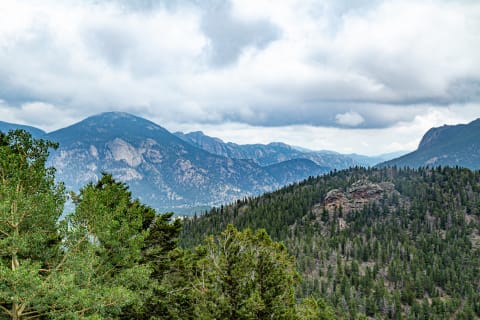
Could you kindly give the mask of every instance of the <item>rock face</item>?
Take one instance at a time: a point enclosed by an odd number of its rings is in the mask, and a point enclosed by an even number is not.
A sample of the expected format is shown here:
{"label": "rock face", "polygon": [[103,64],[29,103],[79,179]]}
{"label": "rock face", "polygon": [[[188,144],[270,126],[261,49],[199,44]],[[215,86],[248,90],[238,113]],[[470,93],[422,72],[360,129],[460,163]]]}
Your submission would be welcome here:
{"label": "rock face", "polygon": [[338,189],[331,189],[327,194],[325,198],[324,204],[325,210],[326,208],[330,212],[340,208],[347,208],[348,206],[349,200],[346,196],[345,193]]}
{"label": "rock face", "polygon": [[77,191],[90,181],[96,182],[104,171],[110,173],[117,179],[127,183],[137,198],[161,211],[174,211],[180,213],[191,213],[210,206],[230,202],[243,197],[256,195],[274,190],[284,185],[327,172],[330,168],[324,168],[306,159],[298,159],[263,167],[249,159],[235,159],[210,153],[187,142],[170,133],[165,129],[147,120],[126,113],[110,112],[90,117],[69,127],[44,135],[46,139],[59,142],[60,148],[51,154],[49,164],[57,169],[57,179],[65,182],[68,189]]}
{"label": "rock face", "polygon": [[460,166],[472,169],[480,169],[480,118],[470,123],[450,126],[446,125],[441,127],[431,129],[425,134],[420,143],[417,150],[396,159],[385,162],[378,166],[414,167],[429,166]]}
{"label": "rock face", "polygon": [[250,161],[231,159],[214,155],[191,145],[180,139],[161,127],[147,120],[124,113],[104,113],[87,119],[74,125],[46,135],[48,139],[59,142],[61,147],[51,155],[50,164],[57,168],[57,178],[65,183],[69,189],[77,190],[90,181],[97,181],[103,172],[112,173],[115,178],[127,182],[136,197],[162,211],[172,210],[176,212],[197,207],[216,205],[246,196],[259,194],[270,191],[281,186],[278,180],[261,167]]}
{"label": "rock face", "polygon": [[384,161],[383,159],[354,155],[350,156],[328,151],[315,151],[301,150],[285,143],[275,142],[267,144],[255,144],[241,145],[230,142],[226,143],[220,139],[208,136],[200,131],[185,134],[180,132],[175,133],[178,137],[187,142],[210,153],[235,159],[249,159],[261,166],[268,166],[277,164],[288,160],[305,159],[309,160],[322,167],[333,169],[343,169],[355,166],[369,166]]}
{"label": "rock face", "polygon": [[374,202],[377,202],[385,196],[383,195],[390,195],[394,194],[399,195],[392,183],[386,182],[378,183],[373,183],[367,180],[360,180],[352,184],[345,192],[338,189],[333,189],[328,192],[325,197],[323,206],[327,211],[332,212],[337,211],[341,209],[343,213],[348,213],[354,211],[362,210],[364,206]]}

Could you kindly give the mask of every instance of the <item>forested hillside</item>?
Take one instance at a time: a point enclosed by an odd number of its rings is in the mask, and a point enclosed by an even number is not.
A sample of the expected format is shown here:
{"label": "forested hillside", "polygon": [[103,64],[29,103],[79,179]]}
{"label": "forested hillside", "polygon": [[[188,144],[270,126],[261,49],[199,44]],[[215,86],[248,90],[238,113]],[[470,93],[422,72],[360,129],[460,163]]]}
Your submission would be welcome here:
{"label": "forested hillside", "polygon": [[391,168],[374,169],[354,168],[307,180],[259,197],[245,199],[230,205],[211,210],[203,215],[184,222],[181,244],[186,247],[194,246],[207,234],[217,234],[230,223],[241,229],[248,227],[254,229],[265,228],[275,241],[283,241],[293,256],[304,280],[298,290],[298,296],[311,295],[322,298],[335,307],[338,313],[346,318],[357,318],[361,313],[369,317],[400,319],[474,319],[480,316],[480,172],[459,168],[439,168],[414,170]]}

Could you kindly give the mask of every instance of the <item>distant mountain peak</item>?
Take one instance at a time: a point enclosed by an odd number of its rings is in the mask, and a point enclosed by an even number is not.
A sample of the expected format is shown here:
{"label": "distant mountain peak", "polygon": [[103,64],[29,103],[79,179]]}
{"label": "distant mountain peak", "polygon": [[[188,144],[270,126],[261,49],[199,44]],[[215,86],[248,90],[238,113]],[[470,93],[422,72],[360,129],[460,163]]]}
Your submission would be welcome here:
{"label": "distant mountain peak", "polygon": [[474,126],[480,126],[480,118],[478,118],[474,120],[467,125]]}
{"label": "distant mountain peak", "polygon": [[103,112],[96,115],[91,116],[93,117],[98,116],[108,116],[121,117],[134,118],[138,118],[138,117],[130,113],[125,112],[121,111],[106,111],[108,112]]}
{"label": "distant mountain peak", "polygon": [[393,160],[381,164],[381,166],[391,165],[415,167],[426,166],[461,166],[476,169],[480,168],[480,119],[477,119],[467,124],[451,125],[445,125],[429,129],[422,138],[417,150]]}
{"label": "distant mountain peak", "polygon": [[202,131],[192,131],[194,132],[187,133],[186,136],[187,136],[191,139],[197,140],[202,139],[214,140],[215,141],[220,143],[224,143],[225,142],[221,139],[216,137],[211,137],[207,135]]}
{"label": "distant mountain peak", "polygon": [[293,147],[285,143],[281,142],[272,142],[268,144],[269,146],[276,147],[281,147],[291,149],[293,149]]}
{"label": "distant mountain peak", "polygon": [[191,132],[187,133],[190,135],[206,136],[203,131],[193,131]]}
{"label": "distant mountain peak", "polygon": [[0,131],[5,132],[7,132],[11,130],[20,129],[24,130],[30,133],[33,137],[38,138],[39,138],[43,137],[46,133],[46,132],[40,129],[30,126],[11,123],[8,122],[0,121]]}
{"label": "distant mountain peak", "polygon": [[88,117],[79,123],[90,123],[100,121],[109,122],[128,121],[132,123],[138,122],[139,123],[148,123],[154,126],[162,128],[159,125],[144,118],[125,112],[112,111],[110,112],[105,112],[94,115]]}

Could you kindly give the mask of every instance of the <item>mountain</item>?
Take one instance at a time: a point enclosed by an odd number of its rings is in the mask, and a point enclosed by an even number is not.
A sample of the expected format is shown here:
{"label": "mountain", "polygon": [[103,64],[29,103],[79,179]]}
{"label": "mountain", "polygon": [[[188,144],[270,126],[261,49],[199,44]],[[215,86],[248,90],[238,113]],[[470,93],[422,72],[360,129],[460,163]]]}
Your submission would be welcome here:
{"label": "mountain", "polygon": [[350,157],[350,158],[364,166],[374,166],[381,163],[392,159],[397,158],[407,153],[407,151],[396,151],[398,152],[394,152],[383,154],[376,156],[368,156],[356,154],[347,154],[346,156]]}
{"label": "mountain", "polygon": [[299,181],[301,180],[297,178],[302,176],[306,179],[305,173],[309,173],[309,176],[316,176],[324,174],[329,172],[332,169],[328,167],[323,167],[318,165],[314,162],[310,160],[306,159],[294,159],[281,162],[264,167],[264,169],[281,184],[284,185]]}
{"label": "mountain", "polygon": [[275,241],[282,241],[293,257],[304,281],[298,289],[299,296],[320,298],[336,308],[338,319],[361,319],[361,313],[371,319],[480,319],[479,271],[480,267],[480,172],[462,168],[423,168],[417,169],[383,168],[355,168],[334,172],[307,180],[258,197],[246,199],[211,210],[204,215],[185,220],[180,243],[185,248],[193,247],[208,235],[218,235],[229,223],[238,228],[265,229]]}
{"label": "mountain", "polygon": [[49,163],[57,168],[57,179],[66,183],[67,188],[77,191],[87,183],[99,179],[103,171],[112,173],[114,177],[129,184],[135,197],[139,197],[144,202],[161,211],[173,211],[187,214],[236,199],[259,194],[277,189],[282,186],[337,169],[358,165],[370,158],[357,161],[350,157],[329,151],[314,152],[280,143],[241,145],[230,143],[225,143],[220,139],[209,137],[200,132],[185,134],[179,133],[173,134],[152,122],[126,113],[108,112],[91,117],[68,127],[47,134],[39,129],[14,124],[0,123],[0,129],[7,131],[14,128],[23,128],[36,136],[59,142],[60,148],[51,155]]}
{"label": "mountain", "polygon": [[445,125],[441,127],[430,129],[423,137],[416,151],[410,153],[395,159],[380,164],[380,166],[418,167],[425,166],[460,166],[475,169],[480,169],[480,118],[468,124],[452,125]]}
{"label": "mountain", "polygon": [[110,172],[117,178],[128,183],[135,195],[139,197],[145,202],[161,210],[169,210],[190,207],[210,205],[247,195],[263,193],[279,187],[278,182],[259,166],[249,161],[231,159],[214,155],[194,147],[173,135],[163,128],[150,121],[125,113],[104,113],[92,117],[66,128],[50,133],[48,139],[59,142],[61,148],[51,155],[51,163],[57,170],[58,178],[66,182],[67,186],[75,190],[92,180],[97,180],[102,172]]}
{"label": "mountain", "polygon": [[0,121],[0,131],[5,133],[11,130],[20,129],[24,130],[30,133],[34,138],[38,138],[42,137],[47,133],[42,130],[34,127],[23,125],[22,125],[11,123]]}
{"label": "mountain", "polygon": [[284,185],[302,180],[310,176],[328,172],[329,168],[321,167],[307,160],[284,162],[272,167],[262,167],[250,160],[234,159],[213,154],[184,141],[153,122],[125,113],[111,112],[93,116],[73,125],[48,134],[46,138],[60,143],[60,148],[51,154],[50,162],[57,170],[57,178],[65,183],[69,189],[77,190],[90,181],[97,181],[103,172],[112,173],[115,178],[128,183],[134,195],[146,203],[162,211],[192,212],[199,208],[209,207],[247,196],[255,195],[274,190]]}
{"label": "mountain", "polygon": [[218,138],[208,136],[200,131],[186,133],[176,132],[175,135],[195,146],[214,154],[237,159],[250,159],[261,166],[266,166],[289,160],[298,159],[307,159],[313,161],[319,166],[340,169],[348,168],[354,166],[370,166],[386,160],[387,159],[356,155],[345,155],[330,151],[311,151],[288,145],[284,143],[276,142],[268,144],[253,144],[241,145],[229,142],[226,143]]}

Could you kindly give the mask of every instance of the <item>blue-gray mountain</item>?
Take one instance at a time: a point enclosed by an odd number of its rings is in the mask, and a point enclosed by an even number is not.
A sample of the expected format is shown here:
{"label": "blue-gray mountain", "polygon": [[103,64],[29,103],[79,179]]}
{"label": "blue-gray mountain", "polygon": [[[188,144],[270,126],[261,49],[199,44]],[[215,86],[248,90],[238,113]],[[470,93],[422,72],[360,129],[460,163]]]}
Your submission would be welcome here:
{"label": "blue-gray mountain", "polygon": [[480,118],[468,124],[452,125],[445,125],[441,127],[430,129],[423,137],[416,151],[410,153],[398,158],[380,164],[379,166],[385,166],[414,167],[412,168],[427,166],[457,166],[466,167],[472,169],[480,169]]}
{"label": "blue-gray mountain", "polygon": [[0,131],[5,132],[7,132],[11,130],[20,129],[24,130],[28,132],[35,138],[40,138],[45,136],[46,132],[40,129],[30,126],[23,125],[11,123],[0,121]]}
{"label": "blue-gray mountain", "polygon": [[198,208],[206,207],[232,201],[239,198],[271,191],[287,184],[330,171],[331,167],[323,167],[305,159],[263,167],[250,160],[234,159],[213,154],[184,141],[156,124],[149,121],[129,114],[109,112],[91,117],[73,125],[48,134],[38,131],[34,128],[5,123],[0,124],[1,131],[21,128],[31,132],[36,136],[59,142],[60,148],[52,153],[49,161],[57,170],[57,178],[65,182],[68,188],[76,191],[90,181],[96,181],[104,171],[111,173],[118,179],[127,182],[135,195],[144,202],[162,211],[191,212]]}
{"label": "blue-gray mountain", "polygon": [[118,179],[127,182],[134,194],[144,202],[162,211],[171,211],[187,213],[203,208],[228,202],[247,196],[260,194],[309,177],[326,173],[333,169],[340,169],[357,165],[371,165],[364,160],[378,161],[368,157],[355,160],[348,156],[328,151],[315,152],[294,147],[281,143],[242,145],[231,143],[225,143],[219,139],[206,136],[201,133],[173,134],[153,122],[125,113],[110,112],[93,116],[71,126],[50,133],[46,133],[36,128],[0,122],[0,131],[6,131],[17,128],[26,129],[35,137],[42,137],[59,143],[61,147],[50,156],[50,164],[56,167],[58,179],[65,182],[69,189],[76,191],[90,181],[96,181],[104,171],[111,173]]}
{"label": "blue-gray mountain", "polygon": [[208,136],[200,131],[186,133],[176,132],[175,135],[195,146],[214,154],[236,159],[249,159],[262,166],[273,165],[284,161],[296,159],[308,159],[321,166],[339,169],[343,169],[355,166],[372,166],[379,163],[393,158],[399,155],[398,153],[371,157],[354,154],[346,155],[330,151],[312,151],[288,145],[284,143],[276,142],[268,144],[253,144],[241,145],[229,142],[225,142],[218,138]]}
{"label": "blue-gray mountain", "polygon": [[196,207],[214,205],[252,194],[259,194],[279,187],[280,183],[264,169],[250,161],[231,159],[214,155],[193,146],[176,137],[163,128],[147,120],[123,113],[106,113],[86,119],[74,125],[54,132],[48,135],[48,139],[60,142],[61,148],[51,156],[51,164],[57,168],[58,176],[72,188],[77,189],[88,181],[97,179],[103,171],[112,173],[115,177],[128,183],[135,195],[145,202],[160,210],[178,210]]}

